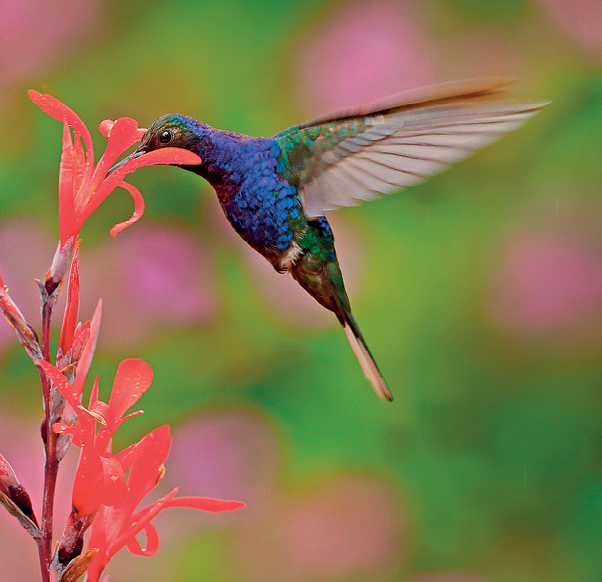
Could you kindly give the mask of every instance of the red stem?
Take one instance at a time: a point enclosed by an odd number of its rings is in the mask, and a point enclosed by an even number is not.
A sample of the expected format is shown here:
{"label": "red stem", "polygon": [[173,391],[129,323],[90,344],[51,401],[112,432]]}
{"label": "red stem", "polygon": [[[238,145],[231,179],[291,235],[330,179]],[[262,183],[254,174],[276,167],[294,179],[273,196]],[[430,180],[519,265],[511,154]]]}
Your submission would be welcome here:
{"label": "red stem", "polygon": [[[41,527],[42,539],[39,548],[39,554],[42,578],[42,582],[49,582],[50,567],[52,556],[53,509],[58,467],[57,453],[56,449],[57,436],[52,430],[51,405],[51,391],[50,384],[44,374],[40,370],[43,391],[44,409],[44,416],[41,428],[45,454],[44,489]],[[41,344],[42,356],[46,361],[50,361],[50,325],[54,301],[52,297],[50,300],[45,301],[42,308],[42,339]]]}

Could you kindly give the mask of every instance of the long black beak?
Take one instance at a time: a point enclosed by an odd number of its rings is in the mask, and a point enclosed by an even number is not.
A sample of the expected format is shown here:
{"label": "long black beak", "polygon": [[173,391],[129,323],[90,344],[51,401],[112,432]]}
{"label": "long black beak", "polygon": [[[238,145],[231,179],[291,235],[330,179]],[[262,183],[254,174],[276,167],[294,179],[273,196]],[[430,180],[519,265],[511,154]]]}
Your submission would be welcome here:
{"label": "long black beak", "polygon": [[113,165],[107,174],[107,177],[131,160],[141,156],[146,153],[148,153],[144,150],[137,150]]}

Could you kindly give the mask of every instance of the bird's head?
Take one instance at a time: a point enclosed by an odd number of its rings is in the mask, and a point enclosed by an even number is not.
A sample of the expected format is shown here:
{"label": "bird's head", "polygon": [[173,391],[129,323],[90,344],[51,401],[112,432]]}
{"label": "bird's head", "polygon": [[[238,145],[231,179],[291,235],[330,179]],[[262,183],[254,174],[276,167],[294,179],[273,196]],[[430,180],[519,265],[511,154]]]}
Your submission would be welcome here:
{"label": "bird's head", "polygon": [[192,118],[183,115],[175,114],[169,114],[161,117],[154,122],[148,129],[144,135],[137,150],[140,154],[166,147],[177,147],[192,150],[199,144],[202,132],[200,130],[203,124]]}
{"label": "bird's head", "polygon": [[[168,114],[159,118],[148,128],[136,150],[125,158],[116,163],[110,170],[109,174],[121,167],[130,160],[137,158],[155,150],[168,147],[186,149],[198,154],[199,146],[207,127],[193,118],[178,114]],[[196,169],[196,165],[192,167],[180,166],[186,169]]]}

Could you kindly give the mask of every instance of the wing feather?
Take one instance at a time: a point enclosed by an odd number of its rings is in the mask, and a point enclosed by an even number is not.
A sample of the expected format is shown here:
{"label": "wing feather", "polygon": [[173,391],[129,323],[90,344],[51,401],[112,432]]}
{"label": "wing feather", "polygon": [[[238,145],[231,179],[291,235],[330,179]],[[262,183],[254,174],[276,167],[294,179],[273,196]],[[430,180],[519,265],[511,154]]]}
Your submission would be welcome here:
{"label": "wing feather", "polygon": [[373,191],[365,186],[363,182],[358,180],[351,174],[336,166],[329,170],[330,174],[329,179],[333,177],[341,184],[346,186],[344,192],[352,192],[354,196],[352,203],[349,205],[357,205],[361,201],[366,201],[375,199],[379,197],[379,193]]}
{"label": "wing feather", "polygon": [[[374,105],[345,112],[336,116],[323,118],[290,129],[277,135],[276,139],[286,139],[292,136],[313,136],[308,154],[298,155],[290,164],[290,176],[297,181],[307,217],[314,219],[337,207],[355,205],[361,200],[370,200],[382,193],[391,193],[419,183],[444,170],[454,163],[470,157],[475,151],[496,141],[505,133],[517,129],[544,106],[547,102],[498,100],[508,81],[500,79],[484,79],[461,84],[447,84],[404,93]],[[298,142],[307,145],[307,139]]]}

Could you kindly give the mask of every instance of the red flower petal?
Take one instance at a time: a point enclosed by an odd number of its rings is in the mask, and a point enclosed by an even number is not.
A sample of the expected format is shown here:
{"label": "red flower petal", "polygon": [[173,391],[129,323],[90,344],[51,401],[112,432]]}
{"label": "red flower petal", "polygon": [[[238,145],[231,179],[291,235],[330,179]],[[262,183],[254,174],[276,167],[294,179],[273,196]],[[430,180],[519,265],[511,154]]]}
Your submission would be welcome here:
{"label": "red flower petal", "polygon": [[162,425],[148,434],[140,441],[138,455],[131,466],[128,481],[130,492],[130,497],[126,504],[132,513],[146,494],[155,487],[161,475],[161,468],[168,457],[171,447],[170,426]]}
{"label": "red flower petal", "polygon": [[75,391],[74,387],[70,384],[62,373],[55,366],[44,360],[40,360],[39,364],[45,374],[47,379],[51,381],[67,401],[70,406],[78,413],[81,403],[79,399],[80,394]]}
{"label": "red flower petal", "polygon": [[87,515],[96,511],[100,505],[102,501],[104,490],[102,486],[103,480],[103,465],[98,454],[93,449],[93,445],[89,443],[82,443],[80,456],[73,487],[72,500],[73,509],[81,516]]}
{"label": "red flower petal", "polygon": [[133,505],[129,502],[122,508],[115,511],[114,522],[119,524],[121,528],[113,530],[114,538],[109,542],[110,554],[113,555],[127,543],[129,539],[137,535],[150,524],[153,519],[161,512],[167,502],[176,494],[178,489],[176,488],[169,493],[164,497],[135,513],[126,510]]}
{"label": "red flower petal", "polygon": [[110,231],[110,235],[114,237],[123,230],[140,219],[144,213],[145,205],[144,199],[138,189],[134,186],[128,183],[122,181],[119,186],[127,190],[133,198],[135,206],[134,211],[131,218],[115,225]]}
{"label": "red flower petal", "polygon": [[59,218],[61,237],[61,245],[79,231],[79,227],[76,223],[75,210],[75,198],[76,194],[75,181],[75,156],[72,142],[71,131],[66,123],[63,130],[63,138],[61,160],[60,164],[58,189],[59,193]]}
{"label": "red flower petal", "polygon": [[190,508],[203,511],[218,513],[235,510],[246,506],[245,502],[224,500],[210,498],[187,496],[182,497],[175,497],[165,503],[164,508],[181,507]]}
{"label": "red flower petal", "polygon": [[72,347],[79,314],[79,244],[76,243],[69,279],[68,287],[67,302],[60,335],[59,344],[59,351],[62,356]]}
{"label": "red flower petal", "polygon": [[168,165],[172,164],[183,165],[197,165],[203,162],[201,158],[197,155],[190,151],[182,148],[167,147],[145,153],[137,157],[132,158],[112,173],[103,183],[98,194],[102,193],[106,197],[104,193],[105,189],[109,189],[109,192],[119,185],[127,174],[133,172],[140,167],[163,164]]}
{"label": "red flower petal", "polygon": [[89,340],[90,336],[90,322],[88,321],[82,325],[81,323],[77,325],[74,335],[73,343],[72,348],[72,361],[79,361],[81,353],[83,349]]}
{"label": "red flower petal", "polygon": [[158,550],[159,546],[159,538],[157,530],[152,523],[148,523],[144,528],[146,538],[146,542],[144,548],[141,547],[135,535],[133,535],[127,540],[125,545],[132,554],[137,556],[150,557],[154,556]]}
{"label": "red flower petal", "polygon": [[[111,132],[114,126],[118,122],[106,119],[102,121],[99,125],[99,132],[107,139],[111,136]],[[146,128],[136,128],[137,136],[133,143],[140,141],[146,132]],[[119,118],[122,119],[131,119],[129,118]]]}
{"label": "red flower petal", "polygon": [[118,507],[122,506],[126,499],[128,494],[128,487],[125,476],[120,463],[116,457],[109,452],[99,457],[103,467],[103,480],[102,503],[107,506]]}
{"label": "red flower petal", "polygon": [[196,154],[188,150],[181,148],[169,147],[151,151],[133,159],[123,166],[128,168],[127,173],[131,172],[138,168],[146,166],[161,164],[194,165],[198,165],[202,163],[201,158]]}
{"label": "red flower petal", "polygon": [[82,136],[84,142],[86,153],[89,159],[93,160],[94,156],[92,142],[90,134],[84,123],[74,111],[49,94],[42,94],[34,90],[29,90],[28,95],[32,101],[43,111],[52,117],[70,126]]}
{"label": "red flower petal", "polygon": [[[125,117],[117,119],[107,133],[108,138],[108,142],[104,152],[97,165],[94,173],[93,184],[102,181],[111,167],[120,155],[126,150],[141,139],[142,135],[140,133],[137,122],[133,119]],[[103,128],[107,128],[106,124]]]}
{"label": "red flower petal", "polygon": [[140,442],[130,445],[118,453],[117,452],[117,457],[121,464],[124,472],[127,472],[138,455]]}
{"label": "red flower petal", "polygon": [[77,366],[76,375],[73,389],[75,393],[81,396],[83,388],[92,360],[97,342],[102,310],[102,299],[100,299],[90,324],[90,337],[83,350]]}
{"label": "red flower petal", "polygon": [[99,402],[98,398],[99,386],[99,380],[98,375],[95,379],[91,393],[89,399],[89,408],[93,408]]}
{"label": "red flower petal", "polygon": [[127,410],[137,402],[145,391],[150,387],[153,377],[153,371],[150,365],[140,359],[126,359],[120,363],[116,373],[109,402],[109,406],[115,415],[115,421],[119,420],[123,416]]}
{"label": "red flower petal", "polygon": [[110,132],[115,122],[107,119],[108,120],[103,120],[99,125],[98,129],[101,134],[106,138],[108,139],[110,134]]}

